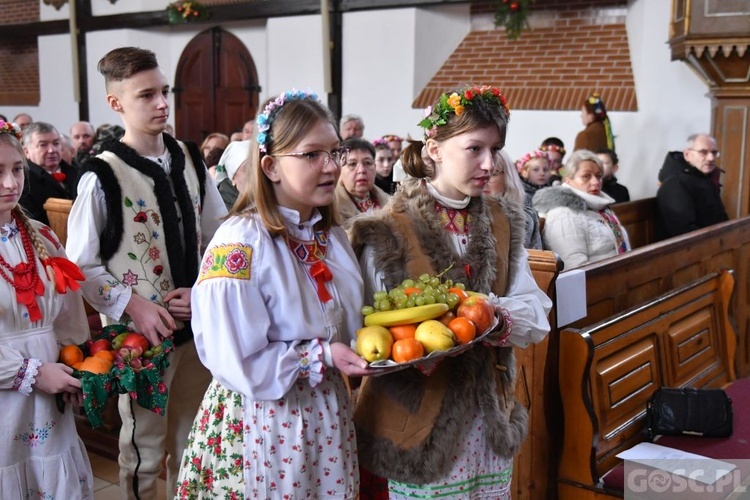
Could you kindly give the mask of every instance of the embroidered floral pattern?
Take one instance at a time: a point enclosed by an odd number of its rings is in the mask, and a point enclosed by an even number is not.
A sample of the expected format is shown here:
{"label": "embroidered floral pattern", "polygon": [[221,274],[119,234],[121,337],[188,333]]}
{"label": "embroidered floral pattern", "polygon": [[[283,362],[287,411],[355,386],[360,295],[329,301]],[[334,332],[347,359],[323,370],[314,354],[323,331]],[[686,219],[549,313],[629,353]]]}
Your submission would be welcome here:
{"label": "embroidered floral pattern", "polygon": [[[136,233],[133,237],[136,244],[145,246],[142,252],[128,252],[127,256],[134,262],[134,268],[129,269],[122,279],[123,283],[133,286],[137,285],[139,281],[144,281],[150,284],[160,297],[171,288],[170,280],[165,278],[160,283],[160,278],[164,274],[165,268],[161,258],[161,250],[152,244],[161,237],[161,216],[153,209],[148,207],[148,203],[141,198],[134,202],[125,195],[123,202],[125,207],[133,213],[133,221],[143,225],[143,230]],[[163,281],[167,281],[167,288],[162,285]]]}
{"label": "embroidered floral pattern", "polygon": [[202,264],[198,282],[208,279],[215,278],[230,278],[248,280],[251,278],[251,266],[253,249],[250,245],[238,243],[220,245],[207,250]]}
{"label": "embroidered floral pattern", "polygon": [[112,301],[112,290],[121,285],[121,282],[117,280],[113,280],[107,279],[106,284],[99,287],[98,292],[100,296],[104,300],[108,303]]}
{"label": "embroidered floral pattern", "polygon": [[57,423],[53,421],[47,421],[43,427],[35,428],[33,423],[29,424],[30,431],[24,433],[18,434],[14,437],[14,441],[20,441],[22,442],[31,448],[35,448],[43,444],[50,436],[50,431]]}
{"label": "embroidered floral pattern", "polygon": [[19,230],[14,219],[9,223],[7,223],[0,227],[0,238],[2,242],[6,242],[15,235],[19,233]]}
{"label": "embroidered floral pattern", "polygon": [[54,500],[54,496],[52,494],[42,491],[37,490],[30,487],[26,496],[26,499],[35,499],[50,500]]}
{"label": "embroidered floral pattern", "polygon": [[461,210],[449,208],[436,201],[435,204],[435,209],[439,216],[445,230],[458,235],[467,235],[473,218],[469,213],[467,209],[461,209]]}
{"label": "embroidered floral pattern", "polygon": [[19,390],[25,378],[26,372],[28,365],[29,361],[28,359],[24,359],[14,379],[11,389],[16,391]]}

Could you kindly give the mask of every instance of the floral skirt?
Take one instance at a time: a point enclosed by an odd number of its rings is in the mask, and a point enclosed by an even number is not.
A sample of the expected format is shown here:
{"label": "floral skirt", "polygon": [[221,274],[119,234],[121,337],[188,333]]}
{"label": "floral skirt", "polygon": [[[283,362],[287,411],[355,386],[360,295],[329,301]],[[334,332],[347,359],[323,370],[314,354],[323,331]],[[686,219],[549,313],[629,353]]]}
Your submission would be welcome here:
{"label": "floral skirt", "polygon": [[299,380],[281,401],[253,401],[227,389],[215,380],[210,384],[195,420],[181,464],[176,499],[313,498],[355,499],[360,485],[351,405],[343,380],[336,370],[325,371],[323,382],[312,388],[306,379]]}

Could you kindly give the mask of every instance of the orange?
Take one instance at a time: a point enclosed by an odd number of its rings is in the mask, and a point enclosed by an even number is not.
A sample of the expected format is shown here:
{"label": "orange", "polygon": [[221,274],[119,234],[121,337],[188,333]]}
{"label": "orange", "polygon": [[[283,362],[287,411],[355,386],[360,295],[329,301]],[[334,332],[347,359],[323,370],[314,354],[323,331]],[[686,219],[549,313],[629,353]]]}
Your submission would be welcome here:
{"label": "orange", "polygon": [[417,294],[422,293],[422,289],[421,289],[417,287],[406,287],[405,289],[404,287],[404,292],[407,296],[411,296],[413,294]]}
{"label": "orange", "polygon": [[81,349],[76,345],[67,345],[60,350],[59,357],[59,361],[64,364],[68,366],[72,366],[76,363],[83,361],[84,355]]}
{"label": "orange", "polygon": [[472,321],[464,317],[456,317],[448,323],[448,327],[454,334],[458,343],[465,344],[472,341],[476,336],[476,327]]}
{"label": "orange", "polygon": [[81,364],[82,366],[82,361],[81,361],[72,365],[72,369],[73,368],[77,370],[80,370]]}
{"label": "orange", "polygon": [[396,341],[392,346],[391,355],[392,359],[398,363],[402,363],[418,359],[424,355],[424,347],[420,342],[413,338],[405,338]]}
{"label": "orange", "polygon": [[468,299],[468,294],[463,290],[460,289],[456,287],[453,287],[448,289],[448,293],[453,293],[458,296],[459,299],[458,304],[461,304],[467,297]]}
{"label": "orange", "polygon": [[405,325],[393,326],[388,328],[392,335],[395,340],[399,340],[407,338],[414,338],[416,330],[416,324]]}
{"label": "orange", "polygon": [[96,374],[103,374],[108,373],[113,364],[113,363],[102,358],[94,356],[89,357],[85,358],[79,368],[80,371],[85,371],[90,372]]}
{"label": "orange", "polygon": [[92,355],[95,357],[99,357],[108,361],[112,363],[114,363],[116,356],[114,352],[115,351],[103,350],[102,351],[98,351]]}

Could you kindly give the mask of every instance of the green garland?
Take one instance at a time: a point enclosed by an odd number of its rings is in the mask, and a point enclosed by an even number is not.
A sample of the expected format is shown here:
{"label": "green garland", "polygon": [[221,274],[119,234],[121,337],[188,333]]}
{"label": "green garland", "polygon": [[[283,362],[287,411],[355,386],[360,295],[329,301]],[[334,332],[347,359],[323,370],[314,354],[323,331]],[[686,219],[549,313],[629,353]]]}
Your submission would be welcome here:
{"label": "green garland", "polygon": [[495,16],[495,24],[498,28],[501,26],[505,28],[508,38],[514,40],[518,38],[523,30],[528,28],[527,18],[528,18],[530,7],[534,0],[498,0],[498,5]]}
{"label": "green garland", "polygon": [[191,22],[208,19],[210,16],[208,9],[199,2],[190,0],[179,0],[168,5],[167,10],[170,24],[177,24]]}

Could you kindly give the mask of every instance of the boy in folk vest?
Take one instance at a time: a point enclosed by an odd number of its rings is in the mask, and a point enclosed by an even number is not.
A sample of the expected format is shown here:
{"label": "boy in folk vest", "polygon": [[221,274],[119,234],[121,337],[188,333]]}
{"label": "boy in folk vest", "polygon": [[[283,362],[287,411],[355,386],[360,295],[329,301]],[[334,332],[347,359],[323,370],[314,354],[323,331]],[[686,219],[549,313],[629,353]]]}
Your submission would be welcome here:
{"label": "boy in folk vest", "polygon": [[163,378],[170,392],[166,411],[163,417],[138,406],[126,395],[120,395],[119,410],[122,421],[120,436],[120,485],[122,498],[156,499],[156,481],[161,471],[164,456],[167,451],[167,495],[174,491],[180,460],[193,420],[211,376],[200,363],[192,340],[190,290],[197,276],[202,248],[212,237],[226,211],[220,196],[203,163],[197,147],[177,141],[164,132],[169,115],[168,83],[152,51],[128,47],[112,50],[99,61],[98,70],[104,76],[109,106],[121,116],[125,129],[122,140],[106,142],[101,153],[87,161],[78,189],[78,198],[70,213],[68,251],[70,258],[80,266],[86,277],[83,289],[85,298],[95,309],[115,322],[129,322],[155,346],[171,334],[177,347],[170,357],[170,365]]}

